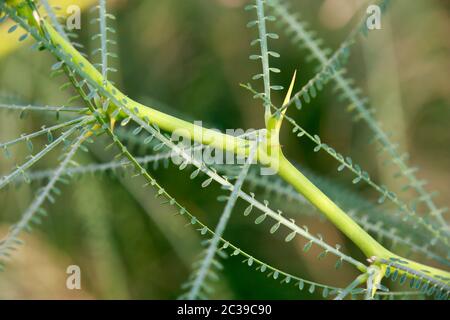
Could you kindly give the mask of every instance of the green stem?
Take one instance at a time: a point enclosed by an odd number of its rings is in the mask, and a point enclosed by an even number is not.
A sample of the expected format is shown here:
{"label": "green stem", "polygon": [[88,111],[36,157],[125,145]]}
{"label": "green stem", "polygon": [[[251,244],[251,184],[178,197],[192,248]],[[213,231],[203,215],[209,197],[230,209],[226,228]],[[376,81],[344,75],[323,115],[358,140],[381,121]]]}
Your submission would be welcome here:
{"label": "green stem", "polygon": [[351,218],[308,179],[290,162],[281,154],[280,156],[279,169],[278,173],[282,178],[290,184],[316,207],[342,232],[356,244],[364,253],[367,257],[384,255],[389,252],[382,246],[363,229]]}

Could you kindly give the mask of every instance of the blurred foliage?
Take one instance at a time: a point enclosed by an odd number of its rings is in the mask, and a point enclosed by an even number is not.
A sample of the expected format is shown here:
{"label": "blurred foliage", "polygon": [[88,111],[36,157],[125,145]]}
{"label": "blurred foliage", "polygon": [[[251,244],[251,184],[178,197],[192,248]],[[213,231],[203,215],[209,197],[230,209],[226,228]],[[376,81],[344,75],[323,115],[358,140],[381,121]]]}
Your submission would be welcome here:
{"label": "blurred foliage", "polygon": [[[186,221],[173,215],[130,179],[105,175],[101,177],[84,177],[63,188],[63,194],[50,209],[51,214],[40,229],[27,237],[27,245],[21,248],[16,258],[0,276],[0,298],[176,298],[201,247],[198,233],[184,225]],[[248,60],[253,32],[245,27],[250,18],[243,8],[244,0],[132,0],[108,1],[110,10],[118,17],[115,22],[118,59],[114,63],[119,72],[111,79],[131,97],[192,120],[199,119],[216,128],[260,128],[263,124],[263,107],[238,85],[247,82],[260,66]],[[450,11],[447,2],[437,0],[423,1],[397,0],[383,21],[386,27],[353,51],[349,67],[351,73],[370,94],[375,106],[380,108],[379,117],[412,156],[412,162],[419,165],[433,188],[441,191],[438,203],[449,206],[450,154],[450,92],[448,88]],[[15,39],[6,36],[2,26],[0,37],[0,95],[6,100],[40,104],[64,104],[70,96],[58,90],[61,81],[49,79],[50,66],[55,62],[49,54],[31,52],[27,46],[19,48]],[[339,278],[332,278],[329,271],[334,262],[316,261],[315,254],[301,255],[301,243],[284,244],[283,237],[270,235],[265,227],[253,225],[239,214],[245,208],[236,206],[225,236],[255,256],[295,274],[301,274],[313,280],[339,285],[350,282],[356,274],[349,269],[343,269]],[[291,115],[309,131],[317,134],[342,153],[350,155],[384,183],[383,168],[377,161],[372,147],[367,145],[367,135],[363,126],[352,122],[343,105],[335,99],[330,86],[302,111],[291,110]],[[239,259],[229,258],[224,261],[225,269],[217,286],[216,298],[238,298],[309,299],[318,297],[278,283],[244,266]],[[333,48],[337,48],[352,26],[352,16],[361,6],[360,1],[334,0],[316,1],[289,1]],[[223,205],[215,199],[220,193],[219,188],[202,191],[185,173],[160,167],[154,172],[167,190],[211,226],[216,224]],[[297,88],[314,76],[314,66],[280,33],[282,39],[274,43],[282,58],[275,62],[282,72],[274,81],[287,87],[294,70],[298,70]],[[336,173],[336,164],[325,155],[313,153],[309,143],[287,135],[282,139],[289,157],[322,175],[346,182],[351,178]],[[31,114],[19,121],[17,113],[2,113],[0,120],[0,140],[4,141],[36,129],[54,119]],[[30,201],[32,192],[28,185],[0,192],[0,220],[13,223]],[[310,217],[305,217],[297,223],[309,225],[313,231],[322,233],[330,243],[346,243],[346,239],[329,224]],[[80,265],[82,272],[82,292],[68,292],[65,288],[65,268],[70,264]],[[80,40],[90,53],[96,46],[89,38],[96,28],[88,22],[94,15],[84,10]],[[78,158],[81,163],[100,162],[107,157],[99,144],[97,155],[83,155]],[[0,158],[0,171],[7,172],[14,163]],[[55,160],[50,157],[38,164],[40,168],[54,167]],[[386,76],[394,83],[395,88],[383,86]],[[353,187],[357,191],[371,197],[369,189]],[[24,151],[18,148],[15,155],[18,160],[23,159]],[[281,203],[287,210],[296,211],[295,206]],[[90,1],[71,1],[86,6]],[[394,69],[383,67],[390,60]],[[278,104],[283,97],[274,95]],[[7,228],[5,224],[1,229],[2,236]]]}

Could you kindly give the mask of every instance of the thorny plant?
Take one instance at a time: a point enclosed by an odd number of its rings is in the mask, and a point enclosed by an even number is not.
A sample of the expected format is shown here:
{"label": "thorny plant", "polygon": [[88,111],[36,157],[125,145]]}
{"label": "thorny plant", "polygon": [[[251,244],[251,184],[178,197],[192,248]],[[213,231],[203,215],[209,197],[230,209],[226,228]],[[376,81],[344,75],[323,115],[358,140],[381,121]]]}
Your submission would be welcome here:
{"label": "thorny plant", "polygon": [[[14,22],[8,32],[20,32],[19,42],[31,36],[35,42],[32,48],[50,53],[57,61],[50,72],[54,75],[65,75],[69,81],[63,88],[72,87],[84,103],[83,107],[49,107],[0,104],[1,108],[24,112],[39,111],[56,113],[60,123],[0,144],[6,156],[10,156],[10,146],[25,142],[30,152],[29,158],[0,178],[0,189],[15,183],[37,180],[46,181],[22,216],[0,243],[0,258],[3,265],[17,246],[22,232],[30,229],[46,215],[45,203],[54,201],[60,190],[56,184],[67,183],[74,176],[88,173],[131,168],[135,177],[141,176],[163,201],[189,220],[191,225],[208,238],[205,249],[184,287],[185,293],[180,297],[190,299],[207,298],[212,289],[209,281],[217,278],[222,266],[220,259],[228,255],[242,257],[247,265],[284,284],[293,284],[301,290],[306,287],[310,293],[321,290],[323,297],[343,299],[349,296],[366,298],[423,297],[448,298],[450,277],[448,272],[419,263],[393,253],[397,244],[408,247],[410,251],[449,266],[449,228],[444,216],[445,209],[439,209],[407,160],[374,117],[372,109],[360,90],[346,74],[345,66],[352,46],[360,35],[367,36],[366,14],[335,52],[323,47],[321,40],[281,0],[253,0],[246,8],[256,18],[247,25],[255,28],[258,36],[251,44],[257,52],[249,57],[261,64],[262,72],[254,76],[252,80],[262,80],[264,90],[260,93],[249,84],[243,85],[262,103],[266,128],[241,136],[234,136],[201,127],[131,100],[110,82],[107,75],[115,69],[109,66],[109,59],[116,56],[109,49],[114,42],[107,37],[114,31],[107,22],[115,17],[108,13],[105,0],[100,0],[98,6],[99,34],[92,37],[100,40],[100,46],[92,55],[99,54],[101,63],[94,65],[88,61],[74,35],[66,30],[46,0],[0,0],[0,21],[10,20]],[[417,197],[413,203],[402,200],[397,194],[371,179],[367,172],[324,142],[316,135],[309,133],[286,113],[293,104],[298,108],[310,103],[328,83],[333,83],[340,98],[350,103],[350,109],[358,120],[364,121],[372,132],[374,141],[398,169],[398,175],[408,180],[407,188],[417,191]],[[256,215],[254,222],[259,224],[266,220],[271,220],[270,233],[286,232],[285,242],[298,237],[305,239],[304,252],[317,245],[322,251],[319,258],[329,254],[336,257],[336,270],[345,262],[356,268],[361,274],[344,289],[307,280],[283,271],[259,260],[222,237],[238,198],[248,203],[244,216]],[[190,177],[204,176],[203,189],[215,181],[228,193],[218,199],[227,202],[217,226],[212,228],[204,224],[165,190],[148,172],[147,165],[167,161],[173,155],[177,155],[179,168],[195,167]],[[379,193],[378,205],[294,166],[284,155],[278,138],[283,121],[289,123],[295,136],[306,138],[315,144],[314,152],[324,151],[338,162],[338,171],[347,170],[354,175],[353,184],[365,183]],[[279,36],[267,30],[270,21],[276,21],[299,48],[307,51],[309,60],[318,62],[315,76],[298,91],[294,92],[295,74],[282,106],[272,103],[272,95],[284,88],[271,83],[271,75],[281,71],[271,65],[273,59],[281,56],[270,49],[270,42]],[[341,251],[341,246],[328,244],[321,235],[312,235],[306,226],[301,227],[279,210],[273,209],[267,200],[259,201],[253,192],[244,191],[245,181],[253,191],[263,189],[265,194],[295,201],[297,212],[305,212],[314,209],[320,212],[356,245],[368,259],[364,263]],[[79,149],[88,149],[85,143],[103,134],[107,134],[118,157],[110,163],[77,166],[73,158]],[[242,166],[208,164],[192,154],[202,149],[219,150],[245,158]],[[48,153],[63,143],[65,149],[55,170],[29,172],[31,168]],[[410,284],[411,290],[396,292],[381,284],[383,278]],[[157,153],[136,158],[126,146],[131,141]],[[167,135],[174,132],[196,143],[193,147],[182,147]],[[50,143],[34,154],[33,138],[47,134]],[[278,175],[265,177],[252,167],[256,164]],[[377,238],[390,240],[391,246],[388,250],[369,234]],[[385,12],[389,1],[374,2]],[[383,202],[390,202],[394,209],[386,210],[380,207]],[[418,212],[418,204],[425,204],[426,212]],[[130,123],[136,124],[132,130],[126,130]]]}

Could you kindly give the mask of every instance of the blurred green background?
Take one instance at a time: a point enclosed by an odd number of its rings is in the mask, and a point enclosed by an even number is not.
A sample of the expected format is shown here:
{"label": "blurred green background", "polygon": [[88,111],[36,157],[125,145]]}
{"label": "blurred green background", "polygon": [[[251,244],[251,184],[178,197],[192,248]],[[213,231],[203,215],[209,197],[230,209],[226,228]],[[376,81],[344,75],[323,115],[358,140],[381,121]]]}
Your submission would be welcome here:
{"label": "blurred green background", "polygon": [[[171,299],[178,297],[201,248],[201,236],[191,227],[184,227],[187,221],[159,203],[150,190],[141,188],[141,181],[104,174],[100,176],[84,176],[61,188],[63,193],[49,209],[50,216],[30,234],[0,277],[0,298],[120,298]],[[256,51],[248,45],[256,36],[255,30],[246,28],[247,22],[255,18],[243,9],[247,1],[235,0],[122,0],[108,2],[109,9],[118,19],[114,21],[117,58],[111,61],[119,71],[111,77],[120,89],[134,99],[190,120],[201,120],[215,128],[261,128],[263,124],[262,106],[238,83],[247,83],[260,69],[259,64],[247,58]],[[412,163],[420,167],[419,177],[429,180],[428,188],[441,192],[436,202],[442,206],[450,205],[450,93],[448,81],[450,41],[450,2],[437,0],[396,0],[382,20],[383,30],[372,32],[368,40],[359,40],[353,50],[349,65],[349,72],[369,96],[385,129],[393,134],[392,139],[411,154]],[[374,146],[368,143],[370,135],[364,123],[354,123],[344,104],[333,95],[332,85],[328,85],[320,95],[300,111],[288,111],[300,124],[345,155],[349,155],[381,183],[398,191],[400,182],[391,178],[394,170],[382,165],[383,158],[377,158]],[[241,214],[245,207],[241,202],[235,209],[225,234],[226,238],[256,257],[277,267],[308,279],[338,286],[348,284],[357,274],[350,268],[334,271],[334,259],[330,257],[317,261],[318,250],[303,255],[301,239],[285,244],[282,235],[270,236],[267,225],[255,225]],[[58,90],[64,79],[50,79],[49,72],[54,60],[50,54],[32,52],[27,45],[0,57],[0,93],[2,101],[46,105],[64,105],[71,93]],[[213,298],[272,299],[308,299],[320,297],[277,282],[241,263],[242,258],[226,258]],[[336,49],[358,19],[351,18],[362,10],[365,1],[353,0],[291,1],[291,5],[326,41],[328,47]],[[215,198],[223,193],[217,186],[200,189],[200,181],[189,181],[189,174],[171,166],[151,171],[170,193],[211,227],[215,226],[224,205]],[[373,197],[372,191],[363,186],[351,186],[351,175],[336,172],[336,163],[325,154],[312,152],[311,144],[285,131],[282,140],[286,154],[302,166],[345,185],[364,196]],[[270,47],[281,54],[281,59],[274,59],[272,64],[283,72],[273,77],[273,82],[287,87],[294,71],[299,71],[295,88],[300,89],[314,74],[316,65],[305,60],[305,51],[299,51],[281,29],[270,23],[269,29],[280,34],[280,40],[270,42]],[[31,201],[37,185],[6,189],[0,192],[0,236],[6,234],[9,225],[18,219]],[[18,112],[2,112],[0,118],[0,141],[6,141],[55,122],[54,117],[34,113],[20,120]],[[298,225],[308,225],[312,232],[320,232],[329,243],[341,243],[354,257],[364,258],[332,225],[313,216],[296,217]],[[89,39],[97,27],[88,23],[97,14],[83,10],[80,41],[89,53],[99,45]],[[82,273],[82,291],[66,290],[66,267],[71,264],[80,265]],[[0,172],[5,175],[17,163],[22,163],[27,153],[24,146],[16,146],[11,161],[0,156]],[[82,164],[105,161],[102,143],[90,147],[98,152],[80,154],[76,159]],[[36,165],[34,170],[54,167],[58,153],[54,152]],[[295,204],[282,201],[276,204],[288,214],[297,211]],[[279,104],[284,96],[274,93],[274,101]],[[135,155],[143,154],[136,147]]]}

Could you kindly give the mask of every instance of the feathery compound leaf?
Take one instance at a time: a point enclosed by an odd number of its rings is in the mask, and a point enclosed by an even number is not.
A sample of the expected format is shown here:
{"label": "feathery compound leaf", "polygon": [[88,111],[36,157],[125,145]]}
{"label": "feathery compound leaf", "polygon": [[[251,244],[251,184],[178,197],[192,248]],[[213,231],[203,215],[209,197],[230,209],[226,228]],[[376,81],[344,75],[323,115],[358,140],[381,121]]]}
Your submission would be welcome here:
{"label": "feathery compound leaf", "polygon": [[[274,17],[265,15],[264,0],[255,0],[255,5],[250,5],[245,8],[251,10],[256,10],[257,19],[251,22],[246,26],[251,27],[257,26],[258,30],[258,38],[252,42],[252,46],[259,43],[260,50],[260,54],[250,56],[250,60],[261,60],[262,68],[262,73],[254,76],[253,80],[263,79],[264,87],[264,96],[267,101],[271,102],[271,90],[282,90],[282,86],[271,86],[270,73],[280,73],[279,69],[270,67],[270,57],[279,58],[279,54],[268,49],[268,39],[278,39],[278,35],[271,33],[267,33],[266,21],[273,21]],[[264,103],[266,122],[270,114],[270,104]]]}
{"label": "feathery compound leaf", "polygon": [[[360,269],[364,270],[366,268],[363,264],[352,258],[342,253],[326,243],[321,239],[313,236],[287,219],[270,209],[265,205],[257,201],[252,197],[241,191],[239,193],[239,197],[261,211],[268,216],[282,224],[292,231],[296,231],[300,235],[321,247]],[[204,164],[193,158],[182,149],[175,145],[171,141],[141,119],[132,112],[126,108],[122,107],[121,110],[122,111],[129,116],[138,124],[151,134],[154,134],[156,138],[174,151],[175,153],[199,168],[211,178],[223,186],[229,188],[233,187],[232,186],[229,181],[219,175],[214,171],[210,169]],[[122,106],[119,101],[114,101],[114,97],[110,97],[118,106]]]}
{"label": "feathery compound leaf", "polygon": [[63,36],[66,40],[70,42],[70,40],[63,27],[59,22],[57,17],[52,7],[47,0],[40,0],[40,2],[44,7],[52,24],[61,36]]}
{"label": "feathery compound leaf", "polygon": [[99,18],[92,21],[94,22],[99,21],[99,27],[100,33],[92,37],[92,39],[100,38],[100,47],[93,52],[93,54],[100,53],[101,55],[101,64],[100,62],[102,76],[105,82],[108,80],[108,72],[116,70],[108,66],[108,57],[116,57],[116,55],[108,51],[110,45],[116,43],[112,40],[108,40],[108,33],[115,33],[114,29],[108,26],[107,19],[116,19],[112,14],[107,13],[107,9],[106,0],[99,0],[98,8],[99,12]]}
{"label": "feathery compound leaf", "polygon": [[[0,178],[0,190],[16,178],[19,174],[26,176],[25,171],[34,165],[38,161],[62,142],[64,141],[73,133],[88,122],[86,120],[81,123],[72,127],[52,142],[44,147],[41,151],[34,155],[30,155],[30,159],[18,167],[9,174],[4,176]],[[92,120],[92,117],[87,119]]]}
{"label": "feathery compound leaf", "polygon": [[210,242],[204,258],[201,262],[199,270],[197,271],[190,290],[186,295],[186,299],[192,300],[197,299],[203,287],[204,287],[206,278],[212,264],[221,239],[234,207],[238,198],[238,194],[245,180],[249,168],[253,161],[257,146],[255,141],[255,145],[251,149],[250,154],[246,161],[242,171],[241,171],[229,197],[223,212],[217,225],[214,232],[214,236]]}
{"label": "feathery compound leaf", "polygon": [[51,192],[55,193],[55,185],[64,173],[66,167],[70,164],[73,157],[86,137],[86,133],[84,130],[70,147],[70,149],[44,188],[40,191],[38,193],[34,200],[22,216],[22,217],[12,228],[8,234],[0,243],[0,264],[4,263],[4,259],[13,249],[16,244],[18,244],[18,237],[23,230],[30,230],[32,222],[38,223],[39,219],[35,214],[45,214],[45,211],[41,207],[46,199],[53,203]]}
{"label": "feathery compound leaf", "polygon": [[53,132],[62,128],[76,124],[82,121],[87,119],[87,117],[86,116],[75,119],[59,124],[46,128],[44,125],[41,130],[26,135],[22,135],[18,138],[8,141],[9,142],[0,143],[0,149],[5,148],[7,148],[15,144],[25,141],[28,145],[29,151],[31,152],[33,148],[30,139],[46,134],[50,133],[48,132]]}

